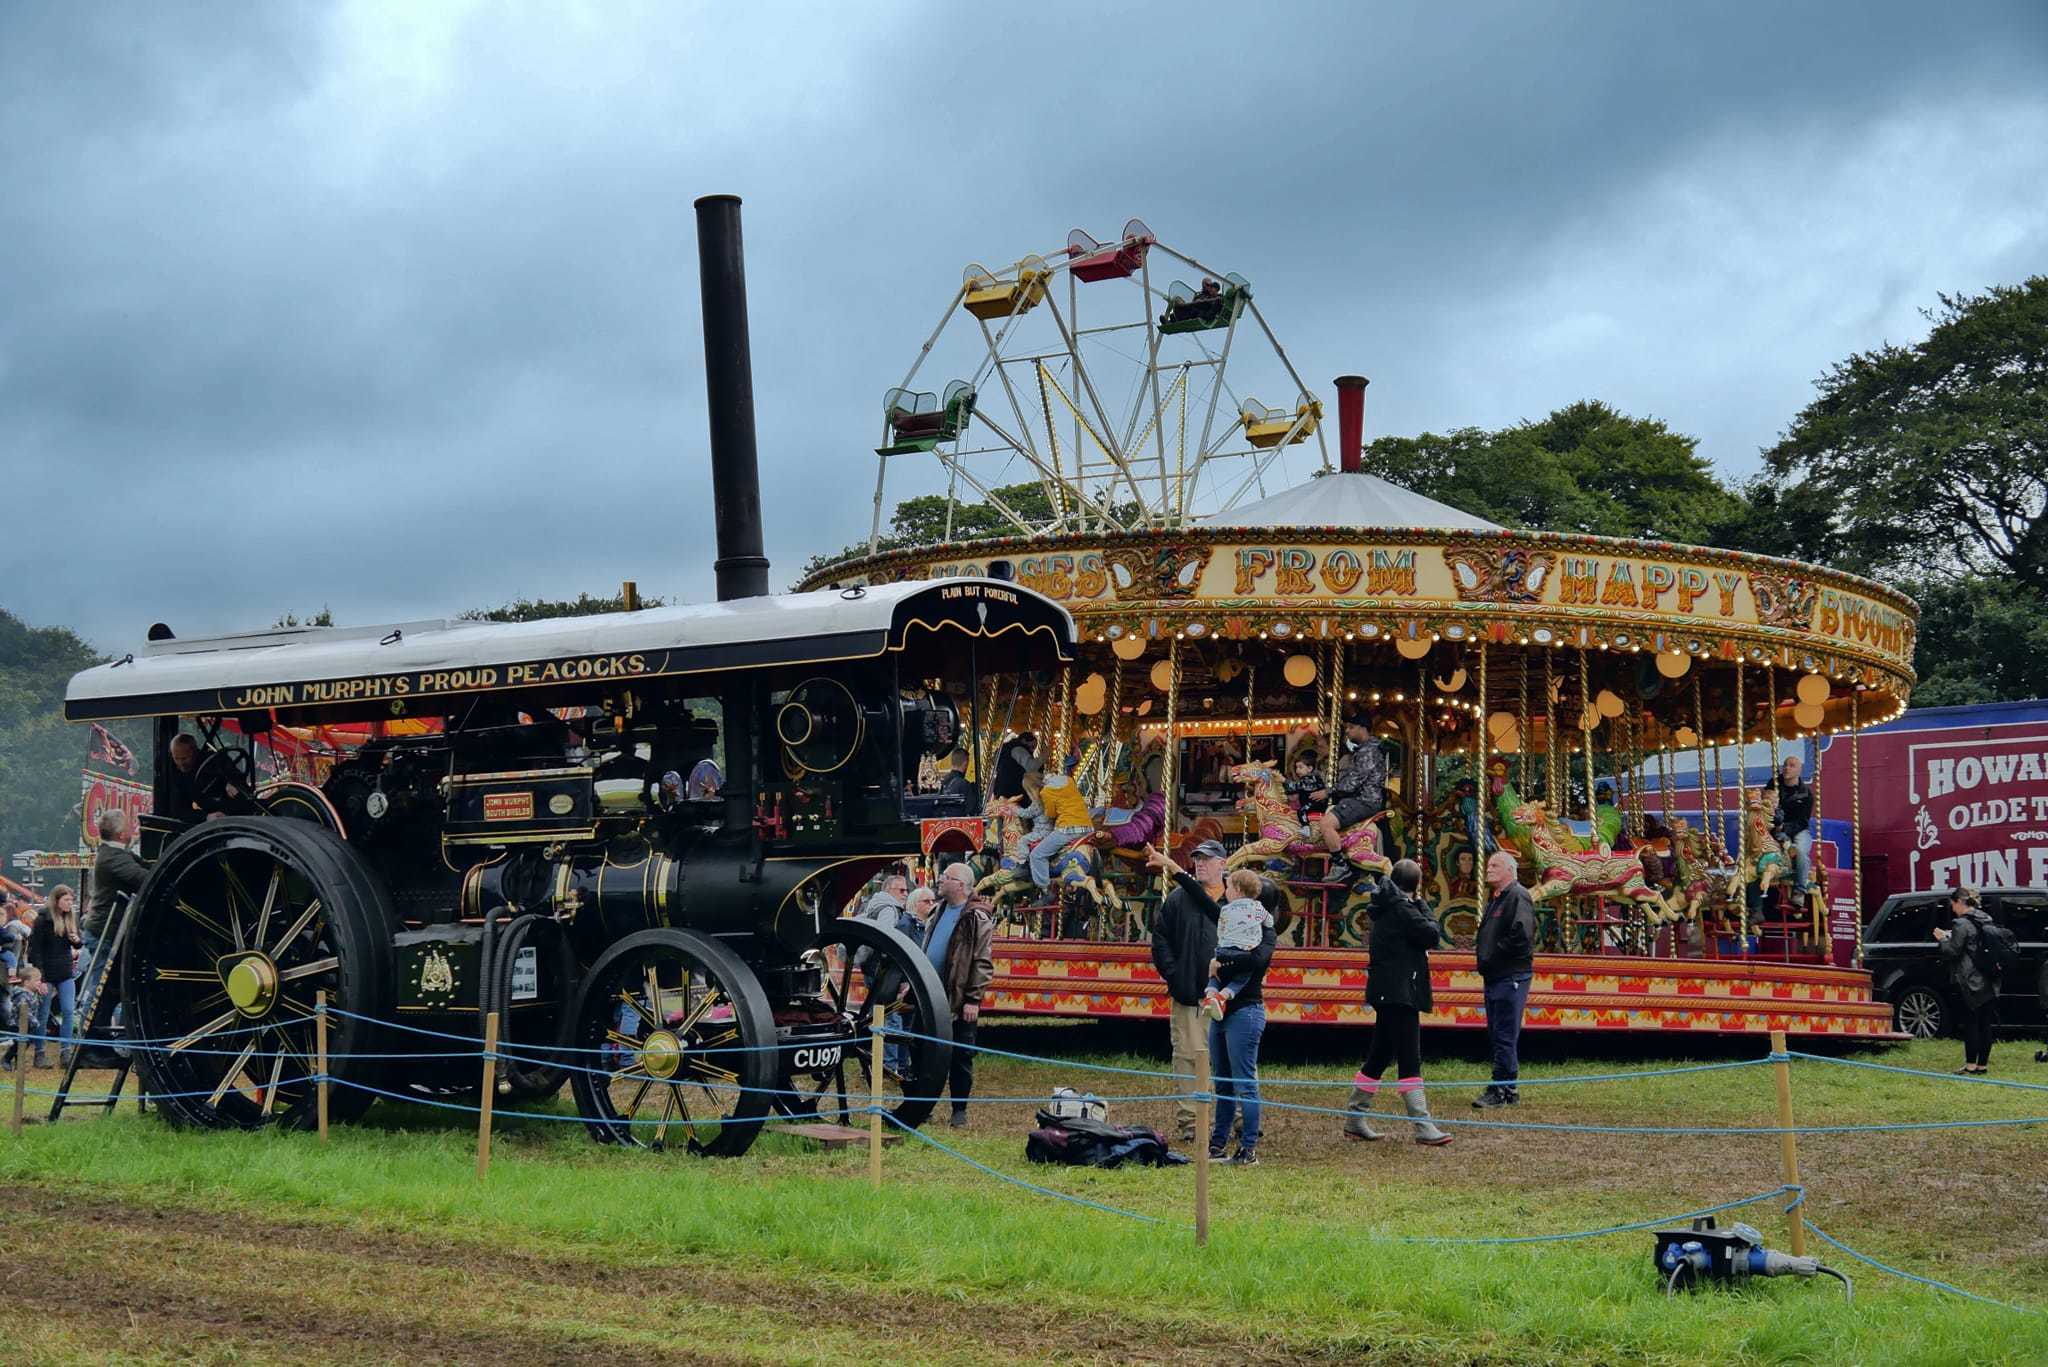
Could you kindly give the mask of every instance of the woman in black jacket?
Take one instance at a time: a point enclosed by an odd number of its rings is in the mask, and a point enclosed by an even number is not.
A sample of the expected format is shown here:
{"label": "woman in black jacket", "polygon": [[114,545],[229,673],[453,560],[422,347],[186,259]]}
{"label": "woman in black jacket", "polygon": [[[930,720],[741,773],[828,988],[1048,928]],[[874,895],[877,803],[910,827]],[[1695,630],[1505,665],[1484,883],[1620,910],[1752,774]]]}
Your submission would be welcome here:
{"label": "woman in black jacket", "polygon": [[60,1012],[61,1032],[60,1066],[67,1066],[75,1032],[75,950],[80,941],[74,889],[62,884],[54,890],[32,928],[27,948],[30,960],[38,968],[50,991],[42,998],[35,1057],[40,1067],[44,1056],[42,1040],[52,1011]]}
{"label": "woman in black jacket", "polygon": [[1432,1123],[1423,1087],[1420,1054],[1420,1016],[1433,1008],[1428,951],[1440,943],[1440,932],[1417,896],[1422,872],[1417,862],[1403,859],[1394,865],[1390,878],[1381,882],[1370,905],[1371,929],[1366,1000],[1376,1013],[1369,1055],[1355,1077],[1342,1132],[1348,1139],[1375,1140],[1381,1137],[1367,1122],[1388,1063],[1398,1060],[1397,1089],[1403,1099],[1418,1144],[1438,1146],[1450,1143],[1453,1138]]}

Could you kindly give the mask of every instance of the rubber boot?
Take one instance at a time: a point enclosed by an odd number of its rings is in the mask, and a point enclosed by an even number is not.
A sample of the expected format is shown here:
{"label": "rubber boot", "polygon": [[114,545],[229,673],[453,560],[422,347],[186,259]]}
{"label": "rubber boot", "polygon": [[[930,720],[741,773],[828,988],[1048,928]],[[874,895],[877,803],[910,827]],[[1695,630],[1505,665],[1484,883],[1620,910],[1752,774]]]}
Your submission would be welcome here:
{"label": "rubber boot", "polygon": [[32,1062],[32,1066],[39,1069],[47,1068],[51,1066],[47,1057],[45,1047],[39,1043],[35,1048]]}
{"label": "rubber boot", "polygon": [[1439,1146],[1451,1143],[1453,1136],[1441,1130],[1431,1120],[1425,1093],[1418,1079],[1413,1087],[1403,1089],[1402,1094],[1407,1114],[1411,1119],[1415,1142],[1422,1145]]}
{"label": "rubber boot", "polygon": [[1345,1107],[1348,1113],[1343,1122],[1343,1134],[1348,1139],[1375,1141],[1383,1137],[1371,1127],[1367,1118],[1376,1101],[1377,1089],[1368,1090],[1363,1087],[1355,1086]]}

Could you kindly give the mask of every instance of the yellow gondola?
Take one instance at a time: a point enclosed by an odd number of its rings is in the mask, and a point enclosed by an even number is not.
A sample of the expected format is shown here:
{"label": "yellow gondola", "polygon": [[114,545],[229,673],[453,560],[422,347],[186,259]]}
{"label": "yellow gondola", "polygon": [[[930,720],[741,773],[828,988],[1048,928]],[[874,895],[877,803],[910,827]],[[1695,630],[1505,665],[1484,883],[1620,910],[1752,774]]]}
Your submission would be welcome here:
{"label": "yellow gondola", "polygon": [[1050,271],[1042,257],[1031,255],[1020,260],[1014,268],[1014,278],[1001,279],[978,264],[972,264],[964,271],[967,290],[962,306],[979,320],[994,321],[1030,311],[1045,297]]}
{"label": "yellow gondola", "polygon": [[1263,449],[1302,441],[1315,432],[1322,412],[1320,402],[1312,399],[1305,400],[1292,412],[1282,409],[1269,409],[1255,399],[1248,399],[1240,410],[1247,442],[1253,447]]}

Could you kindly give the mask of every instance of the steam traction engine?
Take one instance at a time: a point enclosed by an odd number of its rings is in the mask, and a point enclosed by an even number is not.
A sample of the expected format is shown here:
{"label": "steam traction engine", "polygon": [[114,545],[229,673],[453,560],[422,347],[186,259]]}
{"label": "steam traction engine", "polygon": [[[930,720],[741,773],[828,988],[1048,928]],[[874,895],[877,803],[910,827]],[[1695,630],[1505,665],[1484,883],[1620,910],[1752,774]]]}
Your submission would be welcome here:
{"label": "steam traction engine", "polygon": [[[965,799],[915,791],[924,757],[949,752],[987,676],[1054,669],[1073,658],[1074,626],[1063,608],[1007,582],[966,580],[810,593],[512,625],[432,622],[357,630],[314,628],[208,640],[156,639],[139,655],[77,675],[66,698],[69,718],[155,717],[159,791],[142,842],[153,872],[113,934],[127,1035],[166,1043],[137,1053],[145,1084],[173,1120],[203,1126],[303,1125],[313,1116],[314,997],[327,993],[333,1107],[354,1116],[382,1095],[474,1094],[483,1015],[500,1013],[503,1089],[529,1102],[571,1084],[580,1115],[601,1140],[718,1154],[742,1153],[771,1113],[831,1116],[866,1103],[866,1018],[872,1000],[913,1034],[901,1094],[931,1097],[946,1075],[950,1014],[931,964],[898,932],[837,914],[857,888],[885,865],[919,854],[921,823],[967,816]],[[254,746],[309,731],[347,739],[323,782],[258,782]],[[189,770],[167,759],[179,733],[200,741]],[[723,786],[678,783],[711,759]],[[931,1103],[897,1099],[895,1115],[919,1124]]]}

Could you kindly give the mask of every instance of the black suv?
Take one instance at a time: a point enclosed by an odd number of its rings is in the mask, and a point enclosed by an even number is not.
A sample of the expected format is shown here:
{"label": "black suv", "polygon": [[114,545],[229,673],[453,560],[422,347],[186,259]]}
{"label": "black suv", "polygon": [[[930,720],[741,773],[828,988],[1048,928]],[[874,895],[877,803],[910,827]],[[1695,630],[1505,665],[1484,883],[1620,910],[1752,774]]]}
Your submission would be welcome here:
{"label": "black suv", "polygon": [[[1895,1028],[1916,1037],[1929,1038],[1951,1033],[1958,1019],[1952,979],[1931,930],[1951,924],[1948,891],[1899,894],[1886,899],[1866,933],[1864,959],[1878,997],[1893,1004]],[[2011,929],[2019,942],[2020,964],[2000,979],[1999,1010],[2001,1029],[2035,1032],[2048,1023],[2048,888],[1988,889],[1981,893],[1984,909],[1994,921]]]}

